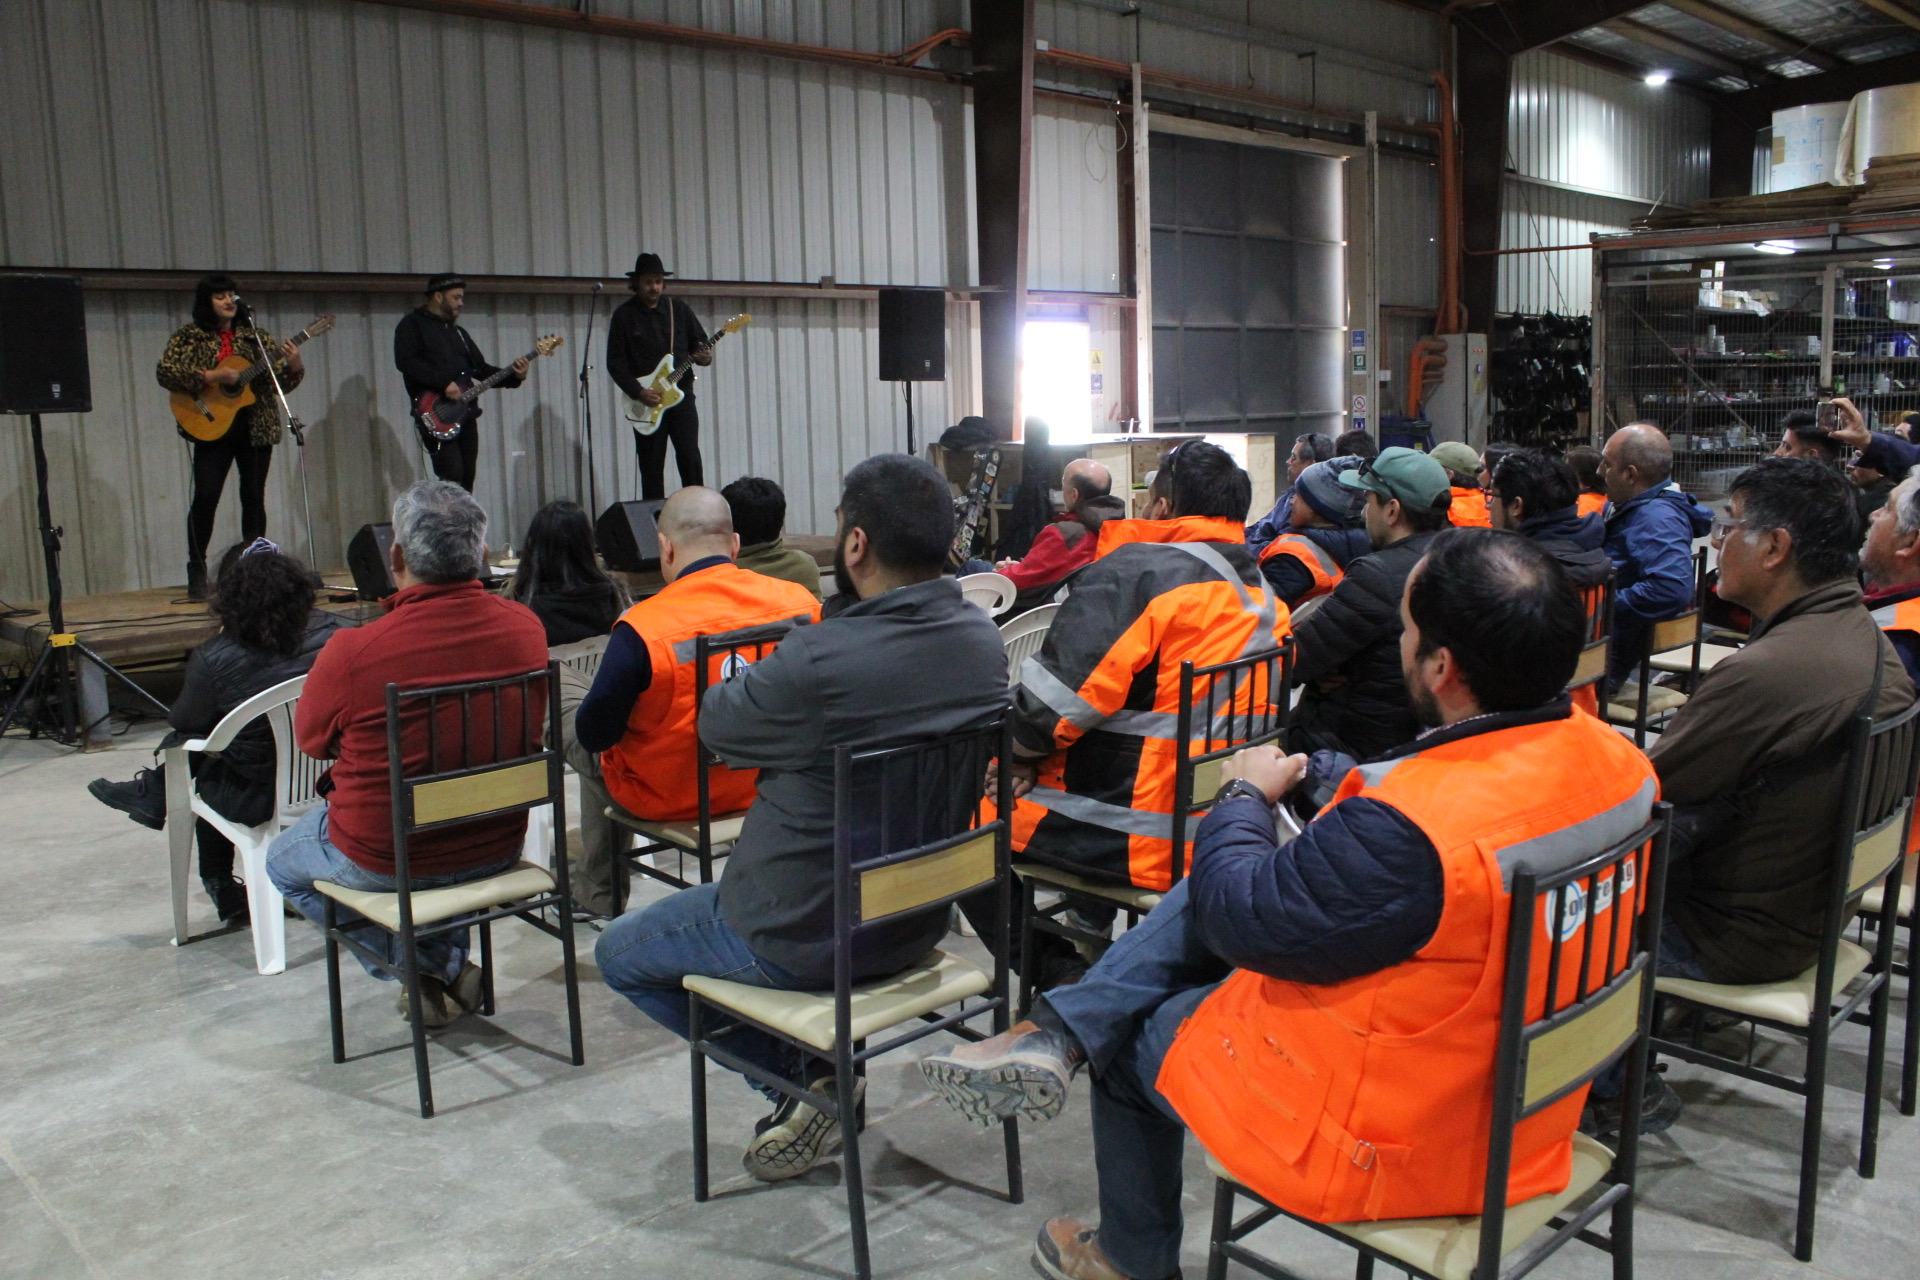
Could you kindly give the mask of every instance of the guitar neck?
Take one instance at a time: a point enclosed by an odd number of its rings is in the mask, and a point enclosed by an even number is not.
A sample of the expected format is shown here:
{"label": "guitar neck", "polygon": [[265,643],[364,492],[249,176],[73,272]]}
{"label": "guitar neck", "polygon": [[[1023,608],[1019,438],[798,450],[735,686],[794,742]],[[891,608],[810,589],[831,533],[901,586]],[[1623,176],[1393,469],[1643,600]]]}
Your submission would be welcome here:
{"label": "guitar neck", "polygon": [[[477,399],[479,395],[497,387],[513,375],[512,362],[508,366],[502,367],[483,381],[475,384],[464,393],[462,399],[466,401]],[[521,358],[530,361],[538,358],[541,354],[537,348],[524,354]]]}
{"label": "guitar neck", "polygon": [[[680,364],[669,377],[670,384],[676,385],[696,363],[690,354],[688,359]],[[706,345],[710,351],[715,347],[728,335],[725,329],[708,339]]]}
{"label": "guitar neck", "polygon": [[[268,366],[268,358],[264,356],[257,359],[241,373],[235,386],[248,384],[265,372]],[[308,330],[304,329],[289,340],[297,347],[305,343],[312,335]],[[253,331],[258,334],[258,330]]]}

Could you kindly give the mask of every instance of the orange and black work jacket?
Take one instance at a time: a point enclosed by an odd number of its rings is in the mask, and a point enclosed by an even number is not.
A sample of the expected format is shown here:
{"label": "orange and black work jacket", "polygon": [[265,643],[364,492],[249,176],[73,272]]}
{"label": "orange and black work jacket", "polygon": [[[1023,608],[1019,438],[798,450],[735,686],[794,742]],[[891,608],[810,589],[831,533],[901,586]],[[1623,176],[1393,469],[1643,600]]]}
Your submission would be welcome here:
{"label": "orange and black work jacket", "polygon": [[[728,561],[678,577],[658,593],[631,606],[616,624],[630,627],[646,647],[652,677],[634,701],[621,738],[600,755],[604,780],[611,797],[629,813],[653,821],[697,818],[699,758],[695,736],[696,704],[695,650],[697,637],[782,621],[809,622],[820,618],[820,602],[802,586],[748,571]],[[753,801],[757,771],[717,767],[711,774],[710,807],[713,814],[744,810]],[[724,676],[717,658],[708,674],[708,685],[718,684]]]}
{"label": "orange and black work jacket", "polygon": [[1331,593],[1344,577],[1347,563],[1371,550],[1364,529],[1300,529],[1281,534],[1260,550],[1258,558],[1264,577],[1290,608],[1297,608],[1309,600]]}
{"label": "orange and black work jacket", "polygon": [[[1472,732],[1470,720],[1423,736],[1393,754],[1355,768],[1309,830],[1331,823],[1348,802],[1385,806],[1416,826],[1438,854],[1441,902],[1437,926],[1409,959],[1323,986],[1237,968],[1186,1020],[1160,1071],[1156,1085],[1203,1144],[1237,1179],[1288,1212],[1325,1222],[1480,1213],[1492,1119],[1492,1072],[1499,1026],[1512,876],[1523,863],[1542,876],[1566,869],[1633,835],[1649,818],[1659,789],[1652,765],[1621,734],[1560,701],[1553,713]],[[1571,1138],[1587,1094],[1583,1087],[1523,1121],[1515,1130],[1508,1203],[1562,1189],[1569,1182]],[[1615,926],[1615,911],[1639,911],[1638,870],[1597,884],[1592,927],[1595,965],[1613,938],[1620,964],[1628,958],[1631,929]],[[1586,899],[1571,893],[1557,925],[1571,958],[1585,953]],[[1528,1017],[1544,1011],[1548,965],[1531,966]],[[1556,1005],[1572,1000],[1582,964],[1562,964]],[[1549,897],[1536,906],[1535,942],[1545,942]],[[1210,849],[1195,868],[1195,885],[1212,875]],[[1349,893],[1365,892],[1365,880],[1345,884]]]}
{"label": "orange and black work jacket", "polygon": [[[1103,524],[1094,562],[1078,575],[1039,652],[1024,664],[1015,698],[1015,738],[1028,752],[1045,751],[1034,789],[1018,802],[1012,843],[1027,858],[1110,883],[1165,891],[1173,881],[1171,847],[1181,663],[1210,666],[1277,646],[1291,633],[1289,610],[1271,593],[1244,543],[1244,525],[1224,519],[1187,517],[1171,520],[1111,520]],[[1243,717],[1254,703],[1264,710],[1271,692],[1263,675],[1256,681],[1241,681],[1230,704]],[[1229,702],[1224,690],[1216,698],[1216,724],[1223,735]]]}

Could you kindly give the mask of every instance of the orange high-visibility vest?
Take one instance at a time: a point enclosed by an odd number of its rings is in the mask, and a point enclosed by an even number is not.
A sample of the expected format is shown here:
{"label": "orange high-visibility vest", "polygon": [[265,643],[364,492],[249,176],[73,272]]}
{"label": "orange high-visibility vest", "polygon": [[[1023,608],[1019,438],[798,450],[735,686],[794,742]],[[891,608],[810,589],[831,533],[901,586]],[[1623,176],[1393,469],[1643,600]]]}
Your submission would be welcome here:
{"label": "orange high-visibility vest", "polygon": [[1314,598],[1331,593],[1344,577],[1344,570],[1327,551],[1312,540],[1300,534],[1290,533],[1280,535],[1262,549],[1258,560],[1263,564],[1273,557],[1284,555],[1297,559],[1312,576],[1312,586],[1298,600],[1291,602],[1296,606]]}
{"label": "orange high-visibility vest", "polygon": [[[657,594],[633,605],[619,620],[632,628],[646,646],[651,666],[651,682],[634,703],[622,739],[601,755],[603,777],[610,795],[625,811],[655,821],[692,819],[699,815],[694,654],[696,637],[781,621],[816,621],[821,605],[804,587],[739,568],[730,562],[675,579]],[[753,800],[757,771],[718,767],[711,777],[710,806],[715,814],[744,810]],[[714,660],[708,684],[721,682],[720,661]]]}
{"label": "orange high-visibility vest", "polygon": [[[1920,637],[1920,597],[1875,608],[1872,612],[1873,621],[1884,631],[1911,633]],[[1912,855],[1920,852],[1920,821],[1916,821],[1910,833],[1907,854]]]}
{"label": "orange high-visibility vest", "polygon": [[1486,494],[1480,488],[1451,487],[1452,500],[1450,508],[1450,519],[1453,526],[1491,528],[1491,521]]}
{"label": "orange high-visibility vest", "polygon": [[[1481,1213],[1492,1110],[1492,1074],[1503,989],[1511,875],[1521,862],[1544,874],[1567,868],[1630,836],[1648,820],[1659,787],[1651,764],[1620,733],[1590,717],[1573,713],[1564,719],[1495,730],[1353,769],[1333,801],[1362,795],[1389,805],[1420,827],[1437,849],[1444,877],[1443,914],[1434,935],[1414,957],[1376,973],[1329,986],[1312,986],[1236,970],[1185,1022],[1156,1082],[1198,1139],[1238,1180],[1291,1213],[1324,1222]],[[1564,1188],[1570,1175],[1571,1137],[1587,1094],[1581,1089],[1524,1121],[1515,1130],[1508,1203]],[[1611,874],[1596,887],[1595,946],[1603,953],[1613,929],[1612,910],[1640,908],[1635,882],[1623,875],[1617,903]],[[1569,957],[1582,955],[1585,899],[1562,916]],[[1546,964],[1532,967],[1529,1018],[1545,1008]],[[1557,1000],[1572,1000],[1580,964],[1567,964]],[[1616,939],[1624,963],[1631,933],[1622,920]],[[1535,930],[1545,930],[1549,898],[1542,897]]]}
{"label": "orange high-visibility vest", "polygon": [[1576,504],[1576,514],[1582,517],[1603,512],[1608,500],[1606,494],[1600,493],[1581,492],[1578,496]]}

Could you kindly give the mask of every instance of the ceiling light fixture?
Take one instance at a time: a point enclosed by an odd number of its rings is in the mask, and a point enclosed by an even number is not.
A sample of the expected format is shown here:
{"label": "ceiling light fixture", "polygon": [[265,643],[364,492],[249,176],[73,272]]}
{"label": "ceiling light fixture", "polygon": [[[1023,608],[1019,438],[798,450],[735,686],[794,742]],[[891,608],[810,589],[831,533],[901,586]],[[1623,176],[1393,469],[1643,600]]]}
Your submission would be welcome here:
{"label": "ceiling light fixture", "polygon": [[1670,72],[1661,70],[1649,72],[1644,78],[1644,83],[1653,87],[1660,87],[1669,83],[1672,77]]}
{"label": "ceiling light fixture", "polygon": [[1782,241],[1756,242],[1752,248],[1763,253],[1777,255],[1790,255],[1798,252],[1792,244]]}

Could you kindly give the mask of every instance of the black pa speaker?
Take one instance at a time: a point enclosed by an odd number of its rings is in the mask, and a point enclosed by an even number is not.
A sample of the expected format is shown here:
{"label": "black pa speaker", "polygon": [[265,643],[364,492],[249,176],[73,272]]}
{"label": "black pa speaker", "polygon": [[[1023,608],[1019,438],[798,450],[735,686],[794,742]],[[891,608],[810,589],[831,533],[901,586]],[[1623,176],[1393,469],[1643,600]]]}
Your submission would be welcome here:
{"label": "black pa speaker", "polygon": [[936,288],[883,288],[879,290],[879,379],[883,381],[941,381],[945,379],[945,290]]}
{"label": "black pa speaker", "polygon": [[348,544],[347,560],[357,591],[362,599],[377,600],[393,594],[398,589],[391,575],[390,552],[393,540],[393,526],[389,523],[363,525]]}
{"label": "black pa speaker", "polygon": [[598,551],[610,569],[632,573],[658,571],[659,557],[656,520],[664,500],[655,499],[615,502],[604,511],[595,524],[595,537]]}
{"label": "black pa speaker", "polygon": [[71,413],[91,411],[90,379],[83,298],[79,279],[67,276],[17,275],[0,277],[0,414]]}

